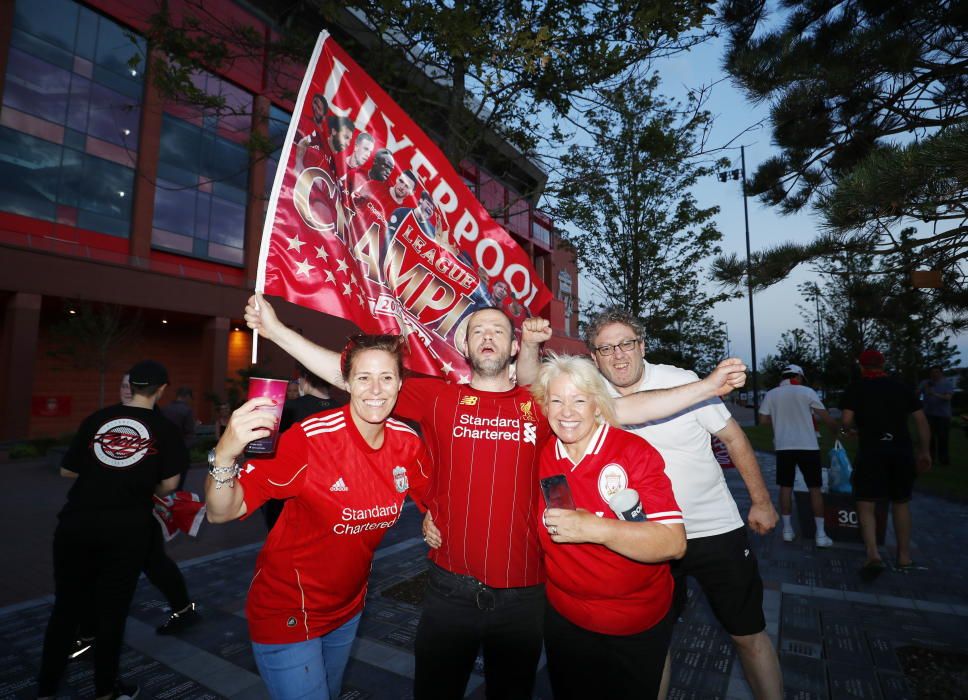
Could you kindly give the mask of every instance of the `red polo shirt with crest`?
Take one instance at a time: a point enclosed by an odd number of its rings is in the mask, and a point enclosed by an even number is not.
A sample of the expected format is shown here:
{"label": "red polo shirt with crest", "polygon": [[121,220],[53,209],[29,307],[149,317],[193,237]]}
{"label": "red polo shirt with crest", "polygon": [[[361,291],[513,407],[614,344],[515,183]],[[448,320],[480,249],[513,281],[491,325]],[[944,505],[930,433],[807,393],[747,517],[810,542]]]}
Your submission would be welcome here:
{"label": "red polo shirt with crest", "polygon": [[[649,564],[634,561],[598,544],[559,544],[552,541],[545,527],[539,531],[548,577],[546,590],[549,603],[563,616],[580,627],[603,634],[630,635],[649,629],[663,618],[672,604],[673,582],[667,563]],[[626,487],[636,490],[649,523],[682,524],[683,519],[664,469],[664,462],[658,451],[643,439],[633,433],[603,424],[594,435],[578,463],[573,462],[558,439],[551,440],[543,448],[540,463],[540,477],[565,474],[576,507],[587,510],[602,518],[617,519],[608,504],[609,497]]]}
{"label": "red polo shirt with crest", "polygon": [[251,638],[254,642],[273,644],[298,642],[318,637],[344,624],[362,609],[374,552],[388,529],[398,520],[407,492],[421,507],[429,476],[429,462],[422,441],[410,427],[392,418],[385,425],[383,445],[374,450],[358,432],[347,406],[311,416],[281,435],[276,453],[272,458],[247,460],[240,481],[249,517],[269,498],[289,499],[258,558],[246,605]]}

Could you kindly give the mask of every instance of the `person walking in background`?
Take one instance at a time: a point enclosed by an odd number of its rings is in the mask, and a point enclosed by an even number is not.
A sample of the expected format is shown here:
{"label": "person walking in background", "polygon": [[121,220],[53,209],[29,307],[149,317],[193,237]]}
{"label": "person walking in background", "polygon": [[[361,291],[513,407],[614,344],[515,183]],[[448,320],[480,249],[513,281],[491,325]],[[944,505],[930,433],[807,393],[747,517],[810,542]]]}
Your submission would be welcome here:
{"label": "person walking in background", "polygon": [[53,545],[55,602],[45,635],[37,695],[44,699],[55,696],[79,625],[87,618],[95,626],[96,642],[94,649],[96,698],[134,698],[138,693],[137,687],[124,684],[117,677],[126,618],[142,567],[152,546],[152,535],[159,529],[152,516],[152,494],[165,495],[175,488],[180,470],[187,460],[186,448],[175,426],[153,409],[168,385],[168,372],[158,363],[147,359],[133,366],[127,375],[133,395],[129,405],[116,404],[93,413],[82,422],[62,462],[62,468],[78,474],[60,514]]}
{"label": "person walking in background", "polygon": [[952,382],[945,377],[942,366],[934,366],[930,368],[929,378],[923,381],[920,386],[923,404],[923,409],[931,431],[931,443],[930,448],[932,460],[939,464],[948,465],[950,461],[949,450],[949,435],[952,412],[951,402],[954,389]]}
{"label": "person walking in background", "polygon": [[772,426],[776,453],[776,482],[780,489],[780,509],[783,525],[783,540],[791,543],[796,537],[792,524],[792,494],[796,468],[799,467],[808,488],[815,525],[815,545],[824,548],[832,546],[833,540],[825,533],[822,488],[821,456],[813,416],[819,417],[834,433],[839,427],[829,414],[820,398],[814,390],[804,385],[804,371],[797,365],[791,364],[784,368],[780,385],[768,392],[759,410],[763,423]]}
{"label": "person walking in background", "polygon": [[[912,526],[910,508],[913,486],[917,473],[929,470],[931,465],[930,445],[930,429],[920,402],[914,391],[888,376],[884,370],[884,356],[879,352],[870,348],[859,355],[861,379],[846,390],[842,402],[844,428],[856,425],[859,443],[852,480],[860,527],[866,550],[866,560],[860,572],[862,578],[870,582],[886,569],[879,552],[876,539],[875,503],[886,499],[891,502],[897,543],[897,571],[908,571],[919,568],[911,558],[910,545]],[[913,418],[918,432],[919,441],[916,453],[907,428],[909,418]]]}

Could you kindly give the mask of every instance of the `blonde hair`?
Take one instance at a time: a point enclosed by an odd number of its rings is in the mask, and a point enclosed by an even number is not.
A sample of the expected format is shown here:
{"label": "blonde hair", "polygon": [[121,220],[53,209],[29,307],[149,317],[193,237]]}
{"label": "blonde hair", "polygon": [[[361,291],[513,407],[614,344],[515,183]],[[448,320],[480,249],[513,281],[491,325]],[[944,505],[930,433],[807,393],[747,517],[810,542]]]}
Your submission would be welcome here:
{"label": "blonde hair", "polygon": [[619,426],[615,411],[614,400],[608,391],[606,383],[591,360],[583,356],[559,354],[548,352],[535,381],[531,386],[531,393],[543,411],[547,414],[548,408],[550,383],[560,376],[566,376],[578,390],[592,398],[600,414],[600,420],[614,426]]}

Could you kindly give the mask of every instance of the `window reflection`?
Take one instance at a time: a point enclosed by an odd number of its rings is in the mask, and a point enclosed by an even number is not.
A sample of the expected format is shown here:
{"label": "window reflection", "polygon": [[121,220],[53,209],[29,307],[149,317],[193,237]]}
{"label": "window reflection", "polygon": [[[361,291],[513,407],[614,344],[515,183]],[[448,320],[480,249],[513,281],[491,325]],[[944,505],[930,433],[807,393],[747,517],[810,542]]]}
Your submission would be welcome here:
{"label": "window reflection", "polygon": [[4,127],[0,145],[0,175],[5,183],[0,205],[2,210],[49,220],[60,220],[101,232],[124,236],[129,234],[138,130],[143,83],[140,67],[145,51],[145,41],[114,22],[71,0],[16,0],[3,95]]}

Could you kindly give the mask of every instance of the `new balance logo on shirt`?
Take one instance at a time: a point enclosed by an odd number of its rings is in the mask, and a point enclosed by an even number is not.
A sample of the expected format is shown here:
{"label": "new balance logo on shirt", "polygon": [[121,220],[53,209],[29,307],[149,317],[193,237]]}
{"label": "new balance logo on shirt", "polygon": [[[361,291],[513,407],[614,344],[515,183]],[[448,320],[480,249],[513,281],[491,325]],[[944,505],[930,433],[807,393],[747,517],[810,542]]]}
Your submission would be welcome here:
{"label": "new balance logo on shirt", "polygon": [[337,492],[348,492],[348,488],[345,483],[342,477],[341,477],[330,487],[330,491]]}

